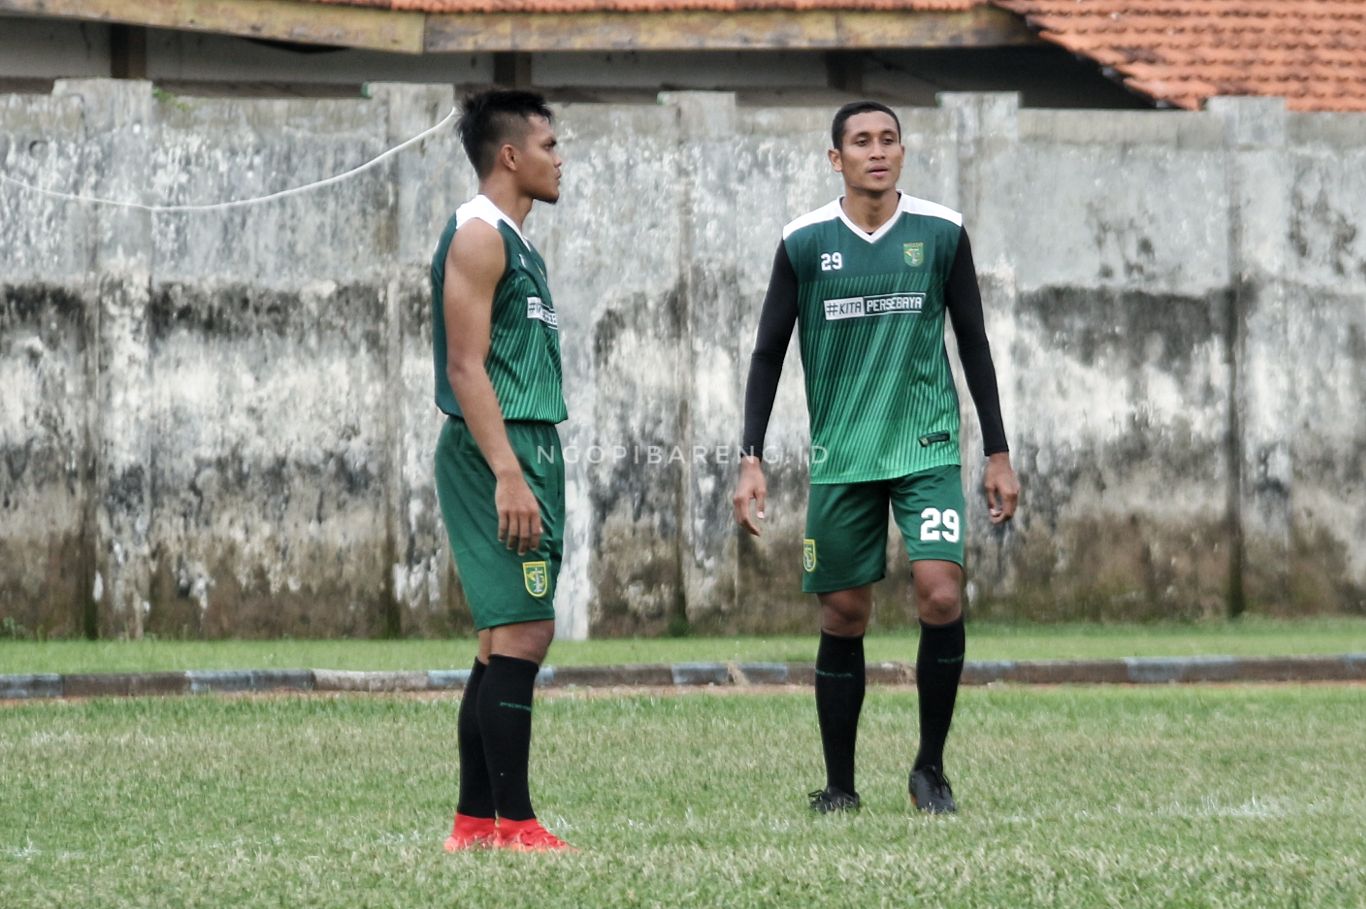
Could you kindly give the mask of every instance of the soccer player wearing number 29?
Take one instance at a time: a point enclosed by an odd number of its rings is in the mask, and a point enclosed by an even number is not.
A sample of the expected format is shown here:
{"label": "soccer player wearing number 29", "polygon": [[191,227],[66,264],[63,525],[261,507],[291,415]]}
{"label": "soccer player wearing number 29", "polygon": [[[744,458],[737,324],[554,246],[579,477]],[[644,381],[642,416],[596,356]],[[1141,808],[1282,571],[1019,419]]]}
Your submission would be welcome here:
{"label": "soccer player wearing number 29", "polygon": [[767,489],[762,467],[764,438],[793,324],[799,331],[811,432],[810,494],[803,551],[803,590],[819,596],[822,631],[816,661],[816,705],[827,773],[826,787],[810,795],[812,809],[822,813],[859,809],[854,772],[856,735],[865,686],[863,638],[872,608],[871,584],[884,577],[888,506],[899,525],[911,563],[921,634],[916,666],[921,740],[908,783],[912,804],[922,812],[939,813],[957,810],[942,761],[965,653],[961,601],[964,543],[958,400],[944,344],[944,315],[952,322],[963,369],[981,424],[987,461],[984,486],[992,524],[1008,522],[1016,509],[1020,487],[1011,466],[973,261],[960,213],[897,191],[904,155],[899,121],[892,109],[870,100],[844,105],[834,116],[829,160],[844,180],[844,196],[786,225],[763,306],[745,397],[744,455],[733,501],[736,519],[750,534],[760,534],[749,504],[763,520]]}

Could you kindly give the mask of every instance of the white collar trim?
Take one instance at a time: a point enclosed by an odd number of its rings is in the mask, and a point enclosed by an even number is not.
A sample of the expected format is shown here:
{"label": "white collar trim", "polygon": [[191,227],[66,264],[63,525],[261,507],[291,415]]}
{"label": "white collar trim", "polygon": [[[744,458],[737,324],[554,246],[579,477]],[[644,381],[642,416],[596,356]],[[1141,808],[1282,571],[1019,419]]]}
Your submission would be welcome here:
{"label": "white collar trim", "polygon": [[835,202],[840,218],[847,227],[857,236],[870,244],[874,244],[889,232],[903,213],[907,210],[906,204],[907,196],[898,190],[898,203],[893,213],[886,221],[870,234],[854,223],[848,216],[843,207],[844,196],[839,197]]}
{"label": "white collar trim", "polygon": [[470,214],[482,215],[484,220],[501,221],[506,223],[512,228],[524,245],[531,249],[531,245],[514,220],[501,210],[487,195],[479,193],[468,204],[474,209]]}

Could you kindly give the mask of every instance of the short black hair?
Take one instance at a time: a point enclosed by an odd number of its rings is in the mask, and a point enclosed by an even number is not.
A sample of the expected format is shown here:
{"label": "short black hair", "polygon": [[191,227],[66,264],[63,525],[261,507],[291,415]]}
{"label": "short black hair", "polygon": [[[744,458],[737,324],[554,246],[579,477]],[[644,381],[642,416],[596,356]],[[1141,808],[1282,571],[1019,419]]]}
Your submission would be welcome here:
{"label": "short black hair", "polygon": [[891,116],[896,124],[898,139],[901,135],[901,125],[895,112],[889,107],[882,103],[870,100],[860,100],[845,104],[836,112],[832,124],[832,147],[837,150],[841,148],[844,130],[847,120],[855,115],[868,112],[882,112]]}
{"label": "short black hair", "polygon": [[460,118],[456,126],[464,148],[479,177],[483,178],[492,170],[497,150],[509,140],[515,141],[525,134],[525,125],[528,118],[538,116],[553,122],[553,115],[542,95],[526,91],[494,89],[466,96],[462,101]]}

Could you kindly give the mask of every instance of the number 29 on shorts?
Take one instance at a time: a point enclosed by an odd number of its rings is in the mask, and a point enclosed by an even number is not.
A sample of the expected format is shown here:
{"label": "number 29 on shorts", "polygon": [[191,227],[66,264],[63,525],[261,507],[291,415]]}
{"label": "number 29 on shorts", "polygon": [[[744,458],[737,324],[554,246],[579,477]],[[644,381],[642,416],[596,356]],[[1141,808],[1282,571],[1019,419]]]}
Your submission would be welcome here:
{"label": "number 29 on shorts", "polygon": [[960,520],[959,513],[953,509],[941,509],[929,507],[921,511],[920,540],[933,542],[942,541],[952,543],[958,542],[960,538]]}

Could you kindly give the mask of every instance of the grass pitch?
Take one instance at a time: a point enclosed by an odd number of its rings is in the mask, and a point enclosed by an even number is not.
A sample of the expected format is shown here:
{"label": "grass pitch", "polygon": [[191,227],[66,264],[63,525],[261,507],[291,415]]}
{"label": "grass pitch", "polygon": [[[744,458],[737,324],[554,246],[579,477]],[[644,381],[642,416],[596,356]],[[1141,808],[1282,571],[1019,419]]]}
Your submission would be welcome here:
{"label": "grass pitch", "polygon": [[[33,641],[0,639],[0,674],[164,671],[206,669],[270,669],[415,670],[470,667],[476,649],[472,638],[453,640],[94,641]],[[1220,655],[1251,657],[1366,652],[1366,617],[1324,617],[1290,620],[1249,617],[1238,620],[1197,623],[1019,625],[973,622],[968,623],[968,660],[1043,660]],[[703,661],[814,661],[817,642],[815,607],[810,634],[793,636],[618,639],[554,642],[547,663],[554,666]],[[865,641],[867,661],[914,661],[919,636],[915,630],[872,630]]]}
{"label": "grass pitch", "polygon": [[812,817],[802,796],[822,783],[813,701],[808,690],[647,694],[566,693],[540,697],[535,720],[532,792],[544,821],[584,851],[574,855],[445,854],[440,850],[454,802],[454,728],[459,696],[201,697],[29,703],[0,707],[0,906],[29,907],[615,907],[619,906],[1366,907],[1366,688],[1323,686],[965,689],[950,741],[948,769],[963,811],[950,819],[913,816],[904,783],[914,745],[915,694],[904,689],[870,688],[861,731],[859,785],[866,807],[858,817]]}

